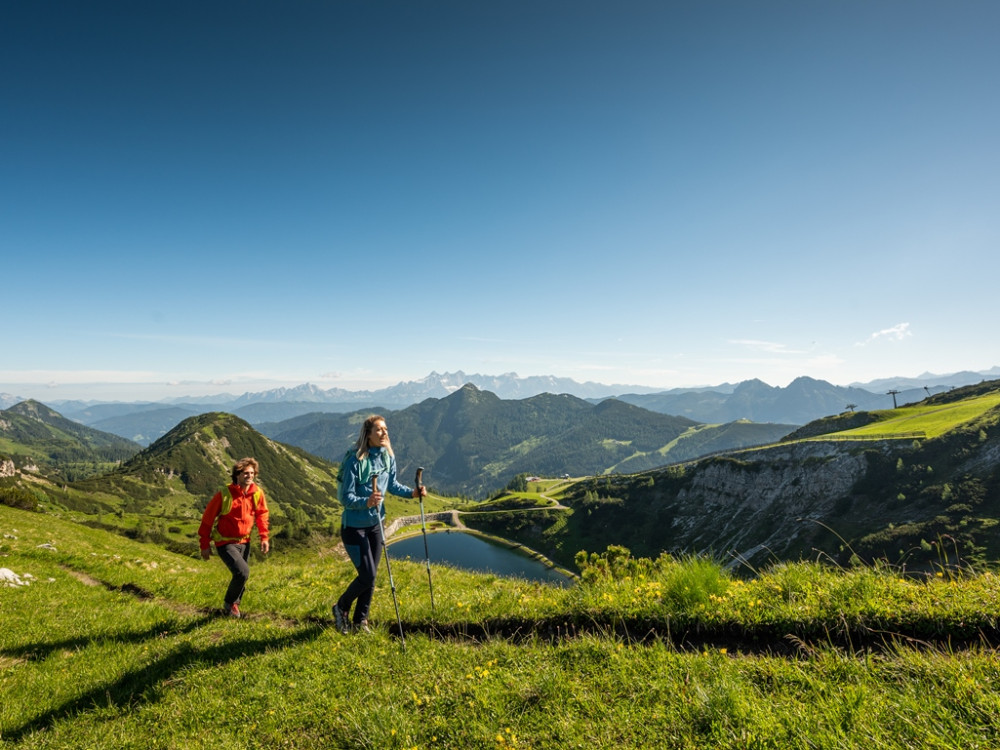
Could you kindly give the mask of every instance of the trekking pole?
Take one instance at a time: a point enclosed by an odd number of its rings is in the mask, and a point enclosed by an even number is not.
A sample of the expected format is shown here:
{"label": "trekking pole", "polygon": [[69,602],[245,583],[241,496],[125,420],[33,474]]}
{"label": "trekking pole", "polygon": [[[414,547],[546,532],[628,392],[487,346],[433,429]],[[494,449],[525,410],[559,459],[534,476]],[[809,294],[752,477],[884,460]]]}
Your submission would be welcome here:
{"label": "trekking pole", "polygon": [[[385,562],[389,579],[400,637],[403,649],[405,650],[405,643],[396,593],[396,589],[393,578],[388,553],[388,546],[386,538],[384,525],[382,519],[381,507],[376,515],[378,515],[381,535],[382,537]],[[372,484],[373,492],[378,492],[378,477],[376,475],[372,477]]]}
{"label": "trekking pole", "polygon": [[433,588],[430,564],[423,499],[423,495],[420,491],[422,487],[422,479],[423,467],[416,468],[416,476],[415,481],[418,491],[423,538],[425,550],[425,559],[429,586],[431,607],[433,616],[434,610],[434,601]]}

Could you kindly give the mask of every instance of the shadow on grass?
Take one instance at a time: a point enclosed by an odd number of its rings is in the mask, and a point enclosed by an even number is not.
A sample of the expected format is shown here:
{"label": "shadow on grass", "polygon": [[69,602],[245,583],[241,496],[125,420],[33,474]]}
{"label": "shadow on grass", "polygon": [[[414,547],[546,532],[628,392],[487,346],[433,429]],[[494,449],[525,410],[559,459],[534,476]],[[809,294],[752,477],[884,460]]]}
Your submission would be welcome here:
{"label": "shadow on grass", "polygon": [[[193,667],[217,667],[231,661],[294,646],[317,638],[324,630],[321,626],[313,625],[277,638],[273,637],[250,639],[203,648],[195,648],[186,643],[173,652],[144,667],[127,672],[114,682],[96,687],[61,706],[47,711],[4,734],[2,741],[16,743],[33,733],[51,726],[55,723],[99,707],[130,708],[155,701],[160,694],[159,688],[176,674]],[[186,632],[216,618],[202,618],[184,627]],[[148,630],[145,634],[135,634],[134,640],[160,636]]]}
{"label": "shadow on grass", "polygon": [[11,648],[0,648],[0,655],[18,659],[33,661],[43,661],[55,652],[80,650],[92,646],[98,646],[111,643],[116,644],[138,644],[153,639],[170,637],[188,633],[219,617],[206,615],[180,625],[176,621],[168,620],[145,629],[129,632],[117,631],[109,634],[93,637],[84,636],[48,642],[37,642]]}
{"label": "shadow on grass", "polygon": [[[831,648],[850,653],[892,652],[900,646],[956,652],[977,649],[995,649],[1000,642],[1000,628],[991,622],[963,623],[962,627],[943,629],[936,623],[916,622],[877,627],[842,623],[832,627],[822,623],[792,623],[746,626],[721,624],[709,626],[694,624],[682,625],[652,618],[620,618],[609,620],[570,616],[566,617],[531,619],[513,617],[488,619],[477,622],[427,623],[403,623],[404,635],[419,633],[442,640],[477,642],[500,640],[521,643],[534,641],[554,644],[586,636],[597,636],[628,644],[668,643],[680,651],[698,652],[724,649],[733,654],[780,656],[807,656],[819,648]],[[399,626],[394,622],[388,624],[389,634],[399,638]]]}

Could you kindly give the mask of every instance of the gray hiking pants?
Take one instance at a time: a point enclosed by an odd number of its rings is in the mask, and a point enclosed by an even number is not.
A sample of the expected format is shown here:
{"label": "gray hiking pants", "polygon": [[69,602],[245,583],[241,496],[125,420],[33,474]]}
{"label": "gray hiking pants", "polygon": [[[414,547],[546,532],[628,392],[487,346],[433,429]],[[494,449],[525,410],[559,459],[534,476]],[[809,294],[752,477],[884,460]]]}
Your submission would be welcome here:
{"label": "gray hiking pants", "polygon": [[250,550],[250,542],[244,544],[232,543],[215,546],[220,557],[232,574],[232,578],[225,595],[225,604],[229,606],[240,603],[250,573],[248,561]]}

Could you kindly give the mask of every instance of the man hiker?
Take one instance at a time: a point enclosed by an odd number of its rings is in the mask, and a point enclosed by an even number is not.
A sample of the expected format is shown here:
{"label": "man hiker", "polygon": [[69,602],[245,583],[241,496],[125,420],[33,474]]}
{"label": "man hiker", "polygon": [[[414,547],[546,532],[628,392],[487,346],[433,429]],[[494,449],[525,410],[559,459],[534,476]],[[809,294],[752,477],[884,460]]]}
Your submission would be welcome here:
{"label": "man hiker", "polygon": [[261,550],[266,555],[269,551],[269,513],[263,491],[255,484],[259,469],[258,463],[253,457],[242,458],[234,464],[231,474],[232,483],[213,495],[203,515],[199,530],[201,557],[207,561],[211,555],[210,543],[214,541],[217,553],[233,575],[225,595],[223,611],[226,616],[243,617],[239,606],[249,575],[250,534],[255,524],[258,530]]}

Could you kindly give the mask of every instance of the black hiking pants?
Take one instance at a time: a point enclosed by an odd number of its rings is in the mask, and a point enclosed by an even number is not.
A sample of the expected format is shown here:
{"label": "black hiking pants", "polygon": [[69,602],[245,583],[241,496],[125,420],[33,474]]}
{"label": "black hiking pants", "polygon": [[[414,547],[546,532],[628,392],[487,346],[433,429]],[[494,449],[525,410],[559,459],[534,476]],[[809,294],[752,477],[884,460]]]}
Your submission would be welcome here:
{"label": "black hiking pants", "polygon": [[352,620],[355,625],[367,620],[373,594],[379,559],[383,548],[383,539],[379,525],[361,528],[342,527],[341,536],[346,550],[357,571],[357,576],[349,585],[338,601],[337,606],[345,613],[350,614],[352,604],[357,604]]}

